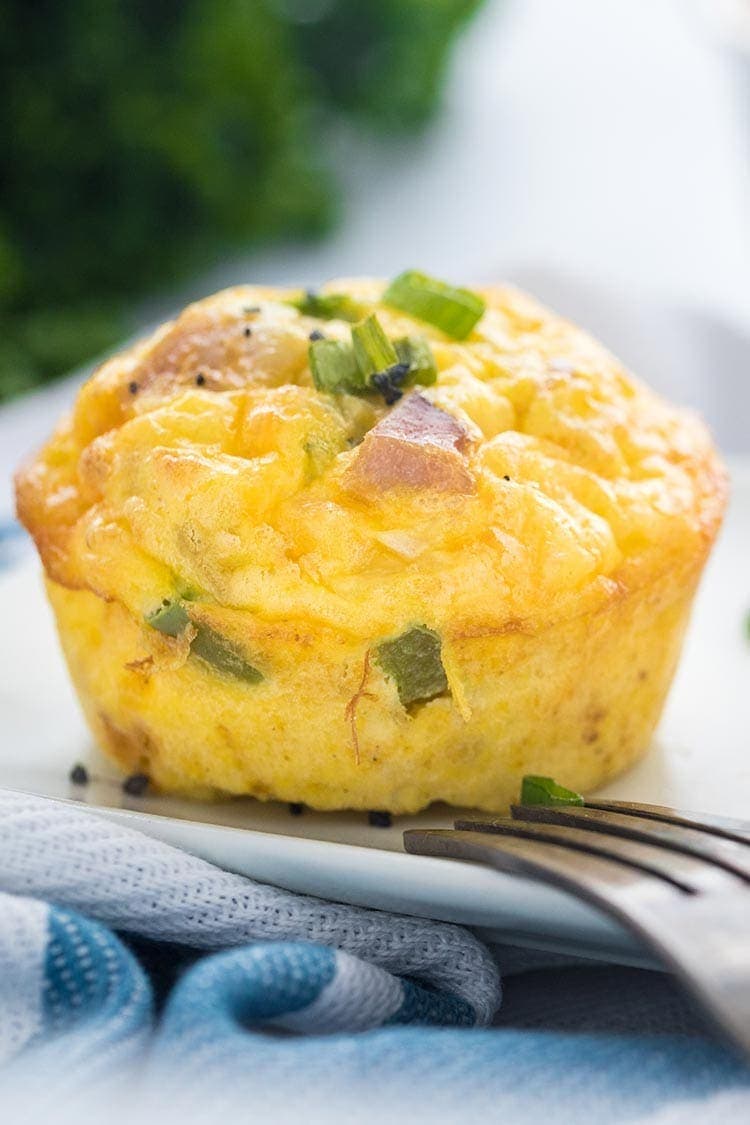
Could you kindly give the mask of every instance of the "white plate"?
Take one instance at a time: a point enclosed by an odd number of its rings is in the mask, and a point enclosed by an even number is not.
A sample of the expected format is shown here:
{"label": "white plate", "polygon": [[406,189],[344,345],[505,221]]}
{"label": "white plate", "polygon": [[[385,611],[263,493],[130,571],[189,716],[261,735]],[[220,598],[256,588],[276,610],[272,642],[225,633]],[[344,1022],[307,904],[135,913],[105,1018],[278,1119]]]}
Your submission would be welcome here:
{"label": "white plate", "polygon": [[[41,590],[38,566],[30,559],[0,578],[0,618],[4,628],[0,659],[0,724],[4,735],[0,761],[0,786],[57,798],[72,799],[237,872],[295,890],[347,902],[463,923],[487,931],[498,939],[628,961],[643,959],[630,937],[603,916],[561,892],[468,863],[407,855],[402,851],[401,832],[409,826],[450,826],[453,811],[436,807],[416,817],[399,817],[391,829],[370,828],[363,814],[306,814],[292,818],[286,806],[243,800],[205,806],[163,797],[127,798],[115,770],[97,754],[83,725],[62,661],[51,618]],[[608,795],[750,818],[750,643],[744,630],[750,600],[750,461],[735,462],[730,512],[701,589],[681,666],[654,746],[641,764],[602,791]],[[75,789],[67,779],[75,761],[86,762],[98,779],[85,789]]]}

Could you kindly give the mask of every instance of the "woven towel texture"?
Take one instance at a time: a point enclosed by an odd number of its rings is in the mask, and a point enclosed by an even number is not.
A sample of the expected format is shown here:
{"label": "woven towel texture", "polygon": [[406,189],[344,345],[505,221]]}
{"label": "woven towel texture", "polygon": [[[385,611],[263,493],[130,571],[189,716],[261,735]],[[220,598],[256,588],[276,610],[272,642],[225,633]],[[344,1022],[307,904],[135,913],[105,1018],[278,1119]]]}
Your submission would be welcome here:
{"label": "woven towel texture", "polygon": [[43,970],[47,944],[48,909],[45,903],[20,899],[0,893],[0,993],[0,1066],[18,1054],[25,1046],[36,1038],[43,1026],[42,996],[44,984]]}
{"label": "woven towel texture", "polygon": [[[0,1070],[0,1119],[19,1122],[200,1125],[218,1120],[324,1123],[400,1121],[440,1123],[478,1117],[526,1124],[549,1117],[560,1125],[581,1121],[631,1122],[665,1108],[680,1094],[686,1123],[710,1121],[713,1095],[728,1096],[750,1118],[750,1071],[704,1035],[673,1034],[685,1026],[681,1011],[664,1002],[670,988],[654,974],[612,970],[608,979],[613,1009],[629,979],[629,1019],[620,1024],[605,1007],[596,1033],[575,1027],[582,1011],[596,1005],[597,989],[587,987],[583,967],[571,971],[574,984],[565,999],[566,970],[552,969],[558,992],[549,1009],[563,1031],[545,1030],[543,969],[517,975],[509,987],[511,1002],[494,1028],[478,1028],[500,1000],[497,971],[487,950],[462,929],[294,896],[223,872],[79,809],[22,796],[0,796],[0,1024],[7,1062]],[[651,1034],[633,1034],[639,1009]],[[523,976],[538,982],[524,1006]]]}
{"label": "woven towel texture", "polygon": [[76,910],[115,929],[206,949],[220,949],[255,941],[305,940],[340,949],[398,976],[414,977],[468,1002],[481,1025],[489,1022],[500,1003],[499,971],[488,951],[468,931],[456,926],[331,903],[291,893],[227,873],[167,845],[73,807],[60,806],[33,796],[0,793],[0,890],[37,897]]}

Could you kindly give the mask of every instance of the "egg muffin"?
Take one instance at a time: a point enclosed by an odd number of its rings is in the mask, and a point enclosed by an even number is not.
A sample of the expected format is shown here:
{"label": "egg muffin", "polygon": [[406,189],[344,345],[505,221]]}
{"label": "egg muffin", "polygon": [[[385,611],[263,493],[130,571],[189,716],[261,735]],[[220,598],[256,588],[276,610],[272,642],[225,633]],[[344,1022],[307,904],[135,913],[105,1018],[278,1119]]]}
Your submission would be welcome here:
{"label": "egg muffin", "polygon": [[696,585],[720,524],[726,496],[726,476],[701,421],[657,397],[582,330],[511,288],[457,289],[411,270],[388,284],[371,280],[334,281],[316,293],[243,285],[202,300],[95,371],[44,450],[17,475],[18,514],[36,542],[67,663],[94,738],[125,772],[146,773],[158,790],[203,798],[232,794],[302,803],[318,809],[375,809],[411,813],[435,801],[501,812],[516,797],[523,774],[548,774],[585,793],[629,766],[647,749],[673,674]]}

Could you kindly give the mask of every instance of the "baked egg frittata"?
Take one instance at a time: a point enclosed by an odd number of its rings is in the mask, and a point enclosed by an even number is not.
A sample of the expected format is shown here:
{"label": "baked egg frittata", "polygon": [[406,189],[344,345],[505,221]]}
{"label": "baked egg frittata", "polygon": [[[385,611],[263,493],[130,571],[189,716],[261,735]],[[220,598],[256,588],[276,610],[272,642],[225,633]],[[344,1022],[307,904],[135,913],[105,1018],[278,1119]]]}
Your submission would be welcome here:
{"label": "baked egg frittata", "polygon": [[702,423],[639,383],[586,333],[508,287],[458,291],[412,271],[387,286],[377,280],[338,281],[315,293],[256,287],[236,287],[189,306],[178,318],[99,367],[45,449],[17,475],[18,515],[36,540],[70,672],[96,741],[128,772],[146,772],[158,789],[202,797],[226,793],[303,803],[319,809],[362,808],[411,813],[436,800],[501,812],[514,797],[524,773],[552,774],[574,789],[589,790],[628,766],[646,749],[672,677],[695,588],[721,519],[727,491],[724,472]]}

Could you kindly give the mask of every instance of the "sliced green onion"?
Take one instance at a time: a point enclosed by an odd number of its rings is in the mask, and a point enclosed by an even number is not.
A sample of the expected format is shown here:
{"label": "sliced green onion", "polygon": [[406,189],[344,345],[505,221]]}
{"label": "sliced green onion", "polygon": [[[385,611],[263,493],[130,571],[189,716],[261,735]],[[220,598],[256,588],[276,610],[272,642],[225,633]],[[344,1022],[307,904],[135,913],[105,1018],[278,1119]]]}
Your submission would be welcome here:
{"label": "sliced green onion", "polygon": [[190,655],[200,659],[220,672],[249,683],[257,683],[263,679],[263,675],[247,661],[233,644],[220,634],[205,624],[192,622],[187,610],[179,601],[165,601],[156,611],[146,616],[147,624],[169,637],[179,637],[191,623],[196,631],[190,643]]}
{"label": "sliced green onion", "polygon": [[418,271],[404,271],[391,282],[382,297],[383,303],[389,305],[437,327],[455,339],[463,339],[467,337],[484,313],[487,304],[480,296],[466,289],[455,287]]}
{"label": "sliced green onion", "polygon": [[441,657],[441,640],[438,633],[424,626],[415,626],[395,638],[381,642],[375,649],[375,660],[385,674],[395,682],[401,704],[405,707],[415,703],[427,701],[445,693],[449,688]]}
{"label": "sliced green onion", "polygon": [[303,314],[321,319],[340,319],[352,322],[360,320],[368,312],[368,305],[353,298],[346,294],[325,294],[312,290],[306,290],[298,297],[290,299],[286,303],[291,305]]}
{"label": "sliced green onion", "polygon": [[352,340],[355,357],[363,378],[367,381],[374,374],[381,373],[398,364],[399,360],[396,350],[374,314],[370,314],[367,318],[352,327]]}
{"label": "sliced green onion", "polygon": [[437,379],[437,369],[432,351],[427,341],[422,337],[414,335],[401,338],[394,341],[394,346],[400,362],[408,364],[409,369],[406,381],[406,385],[420,384],[425,386],[434,384]]}
{"label": "sliced green onion", "polygon": [[309,362],[314,384],[319,391],[337,394],[346,393],[363,393],[367,388],[367,381],[363,378],[356,360],[353,347],[349,343],[336,340],[324,339],[311,342],[309,350]]}
{"label": "sliced green onion", "polygon": [[387,405],[391,405],[403,395],[402,387],[408,375],[408,364],[399,361],[399,357],[393,344],[387,336],[375,315],[371,314],[364,320],[352,327],[352,341],[355,355],[360,372],[369,387],[382,394]]}
{"label": "sliced green onion", "polygon": [[262,673],[247,661],[236,647],[224,637],[205,624],[196,624],[197,633],[191,643],[191,656],[197,657],[218,671],[249,683],[259,683],[263,678]]}
{"label": "sliced green onion", "polygon": [[527,774],[522,781],[520,800],[521,805],[545,805],[550,806],[567,805],[584,806],[584,799],[582,795],[558,784],[552,778]]}
{"label": "sliced green onion", "polygon": [[177,637],[184,631],[190,622],[189,616],[179,601],[173,601],[165,600],[157,610],[146,616],[146,620],[149,625],[165,635],[172,637]]}

